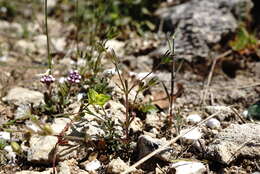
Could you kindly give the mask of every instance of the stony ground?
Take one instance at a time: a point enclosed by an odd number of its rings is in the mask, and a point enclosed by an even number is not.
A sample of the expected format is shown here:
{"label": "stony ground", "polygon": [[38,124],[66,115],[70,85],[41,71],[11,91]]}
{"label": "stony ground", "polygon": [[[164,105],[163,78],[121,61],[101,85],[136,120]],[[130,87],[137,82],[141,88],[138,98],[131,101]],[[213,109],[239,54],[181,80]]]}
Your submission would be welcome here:
{"label": "stony ground", "polygon": [[[103,122],[93,115],[103,116],[100,110],[92,107],[88,108],[95,114],[85,113],[79,120],[76,114],[80,112],[80,100],[76,94],[66,111],[69,116],[61,115],[50,118],[46,115],[36,116],[39,122],[27,117],[32,108],[27,103],[31,103],[35,106],[41,105],[46,89],[40,81],[41,74],[45,73],[48,68],[46,58],[46,38],[42,31],[41,23],[43,16],[39,12],[33,21],[26,21],[28,27],[26,31],[29,35],[24,37],[25,29],[19,20],[10,21],[0,20],[0,133],[0,138],[6,141],[7,145],[0,150],[1,164],[0,173],[35,174],[48,174],[53,172],[55,166],[58,174],[73,173],[121,173],[146,155],[166,144],[180,134],[185,134],[192,126],[216,113],[216,116],[209,119],[196,128],[182,136],[146,162],[142,164],[132,173],[176,173],[181,174],[192,173],[256,173],[260,171],[260,126],[257,120],[248,119],[245,112],[249,106],[258,101],[260,97],[260,63],[256,53],[241,55],[230,49],[222,49],[210,59],[205,59],[206,63],[185,61],[176,75],[175,82],[176,86],[175,90],[179,94],[174,103],[174,123],[170,125],[168,113],[169,103],[162,82],[169,89],[171,76],[169,65],[159,67],[151,76],[158,77],[160,83],[140,95],[137,100],[139,104],[149,101],[156,106],[157,110],[153,112],[143,113],[139,111],[134,111],[135,116],[130,128],[130,142],[125,141],[126,147],[120,146],[124,139],[109,141],[104,138],[107,133],[100,126]],[[142,37],[134,35],[123,41],[114,39],[107,42],[106,47],[113,48],[120,59],[124,75],[133,80],[139,80],[158,64],[160,45],[164,45],[165,35],[160,33],[149,33]],[[75,40],[71,39],[71,34],[75,29],[74,25],[64,23],[51,15],[49,22],[54,62],[53,74],[57,80],[67,75],[68,71],[74,67],[75,63],[72,59],[76,46]],[[111,61],[105,58],[102,62],[104,66],[104,72],[110,71],[109,86],[113,88],[110,100],[105,104],[106,120],[111,119],[117,123],[125,122],[125,115],[124,98],[122,92],[116,84],[120,82]],[[233,30],[233,18],[226,14],[228,19],[232,18],[230,25],[224,26],[224,30]],[[210,32],[204,42],[220,42],[210,40],[210,36],[215,37],[216,33]],[[197,35],[181,33],[182,39],[191,36],[196,39]],[[115,125],[117,133],[123,137],[122,127]],[[11,142],[17,142],[21,148],[16,149]],[[186,25],[181,17],[180,22],[184,29]],[[136,90],[128,97],[133,100]],[[212,69],[213,59],[217,59],[216,64]],[[82,41],[81,48],[88,48]],[[206,56],[203,50],[201,56]],[[181,45],[183,43],[177,43],[177,47]],[[213,10],[212,13],[219,13]],[[192,49],[196,49],[196,45]],[[209,52],[208,48],[204,48]]]}

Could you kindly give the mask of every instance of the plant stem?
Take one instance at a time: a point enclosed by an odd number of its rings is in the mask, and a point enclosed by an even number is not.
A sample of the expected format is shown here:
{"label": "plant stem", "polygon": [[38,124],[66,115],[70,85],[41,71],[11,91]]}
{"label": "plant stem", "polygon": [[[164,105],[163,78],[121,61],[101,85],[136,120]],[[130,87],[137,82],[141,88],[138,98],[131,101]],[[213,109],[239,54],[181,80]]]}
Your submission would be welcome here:
{"label": "plant stem", "polygon": [[171,84],[170,99],[170,112],[169,110],[170,114],[170,125],[172,125],[173,121],[173,110],[174,90],[175,74],[175,67],[174,52],[175,51],[174,48],[174,38],[172,38],[172,44],[170,50],[171,48],[171,56],[173,60],[172,59],[171,78]]}
{"label": "plant stem", "polygon": [[129,103],[128,94],[129,96],[128,83],[126,79],[125,81],[125,86],[124,84],[125,88],[125,92],[124,90],[125,96],[125,106],[126,112],[125,110],[126,114],[125,112],[126,116],[126,120],[125,127],[126,138],[128,141],[129,135],[129,130],[130,122],[129,107]]}
{"label": "plant stem", "polygon": [[49,70],[49,74],[51,74],[52,66],[52,59],[50,55],[50,51],[49,40],[48,28],[47,13],[47,0],[45,0],[44,6],[45,12],[45,29],[47,40],[47,53],[48,63],[48,67],[50,71]]}
{"label": "plant stem", "polygon": [[76,30],[76,48],[77,56],[76,54],[77,58],[76,56],[77,59],[79,55],[79,23],[80,25],[79,20],[79,2],[78,1],[80,0],[76,0],[75,4],[76,2],[76,27],[77,25]]}

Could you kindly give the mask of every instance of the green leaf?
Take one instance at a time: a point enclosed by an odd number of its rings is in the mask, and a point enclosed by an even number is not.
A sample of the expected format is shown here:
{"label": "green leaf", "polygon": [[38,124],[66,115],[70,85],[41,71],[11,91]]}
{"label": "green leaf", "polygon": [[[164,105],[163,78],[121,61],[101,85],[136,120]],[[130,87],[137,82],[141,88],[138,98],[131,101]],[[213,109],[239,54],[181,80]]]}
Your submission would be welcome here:
{"label": "green leaf", "polygon": [[254,35],[250,34],[246,29],[247,28],[241,27],[240,27],[234,40],[230,42],[229,43],[229,44],[233,50],[237,51],[241,51],[241,50],[253,47],[256,45],[257,45],[257,40]]}
{"label": "green leaf", "polygon": [[109,99],[110,101],[110,96],[103,94],[98,94],[97,99],[97,103],[96,104],[100,106],[103,106]]}
{"label": "green leaf", "polygon": [[145,105],[141,106],[141,111],[145,113],[149,113],[158,111],[157,107],[154,105],[150,103],[146,103],[148,104],[143,104]]}
{"label": "green leaf", "polygon": [[154,77],[152,78],[148,81],[147,85],[150,87],[157,85],[159,82],[158,81],[158,77]]}
{"label": "green leaf", "polygon": [[4,149],[5,146],[7,146],[7,144],[5,140],[4,139],[0,139],[0,150]]}
{"label": "green leaf", "polygon": [[161,64],[167,64],[173,61],[173,59],[169,50],[162,56],[161,57]]}
{"label": "green leaf", "polygon": [[98,105],[102,107],[109,99],[110,101],[110,96],[103,94],[98,94],[95,90],[91,89],[90,89],[88,93],[88,100],[89,104],[91,104]]}

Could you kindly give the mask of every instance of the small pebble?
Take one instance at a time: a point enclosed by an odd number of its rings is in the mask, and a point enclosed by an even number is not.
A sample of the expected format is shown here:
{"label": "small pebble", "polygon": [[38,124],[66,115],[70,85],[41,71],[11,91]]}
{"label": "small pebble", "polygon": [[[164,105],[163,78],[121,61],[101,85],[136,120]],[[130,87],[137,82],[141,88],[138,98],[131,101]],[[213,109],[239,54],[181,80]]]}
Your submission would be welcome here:
{"label": "small pebble", "polygon": [[186,119],[188,123],[195,124],[200,122],[201,120],[201,116],[199,114],[193,113],[195,114],[190,114]]}
{"label": "small pebble", "polygon": [[220,122],[216,119],[214,118],[209,119],[206,123],[206,127],[207,126],[212,129],[217,129],[221,127],[221,126]]}
{"label": "small pebble", "polygon": [[243,114],[243,117],[247,119],[248,117],[248,110],[244,110],[246,111],[243,111],[242,116]]}

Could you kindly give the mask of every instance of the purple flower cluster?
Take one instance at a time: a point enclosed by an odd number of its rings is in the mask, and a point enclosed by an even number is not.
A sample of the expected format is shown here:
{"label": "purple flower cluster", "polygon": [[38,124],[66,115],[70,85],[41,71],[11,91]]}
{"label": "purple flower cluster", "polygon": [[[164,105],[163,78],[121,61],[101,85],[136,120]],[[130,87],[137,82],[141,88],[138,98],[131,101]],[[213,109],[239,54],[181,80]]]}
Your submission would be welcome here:
{"label": "purple flower cluster", "polygon": [[51,75],[45,75],[41,77],[40,82],[42,82],[44,84],[48,85],[48,86],[55,81],[55,78]]}
{"label": "purple flower cluster", "polygon": [[70,70],[68,77],[67,78],[68,82],[73,83],[79,83],[81,79],[81,75],[77,72],[79,71],[73,70],[71,72]]}

